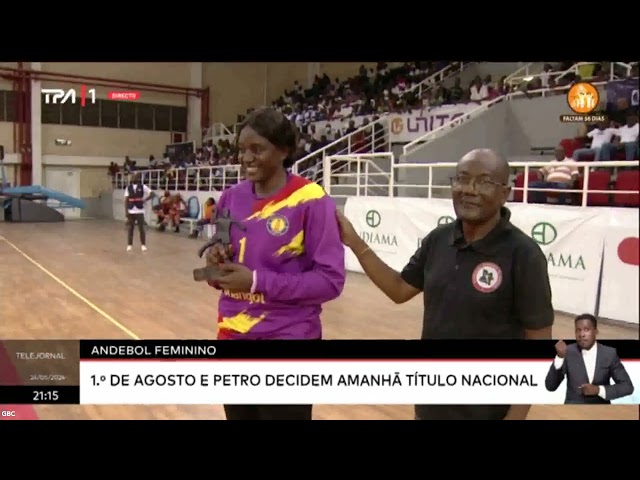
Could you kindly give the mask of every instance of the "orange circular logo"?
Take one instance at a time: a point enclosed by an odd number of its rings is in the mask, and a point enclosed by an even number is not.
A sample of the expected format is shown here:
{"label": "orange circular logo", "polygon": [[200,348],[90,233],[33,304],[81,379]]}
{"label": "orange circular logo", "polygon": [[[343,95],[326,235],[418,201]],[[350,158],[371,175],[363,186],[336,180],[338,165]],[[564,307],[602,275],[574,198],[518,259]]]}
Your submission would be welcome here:
{"label": "orange circular logo", "polygon": [[567,94],[567,98],[568,104],[572,111],[578,114],[588,114],[592,112],[597,108],[600,99],[598,89],[591,84],[584,82],[573,84]]}
{"label": "orange circular logo", "polygon": [[402,118],[397,117],[392,120],[391,123],[390,128],[391,126],[391,132],[394,134],[398,134],[402,133],[403,129],[403,122]]}

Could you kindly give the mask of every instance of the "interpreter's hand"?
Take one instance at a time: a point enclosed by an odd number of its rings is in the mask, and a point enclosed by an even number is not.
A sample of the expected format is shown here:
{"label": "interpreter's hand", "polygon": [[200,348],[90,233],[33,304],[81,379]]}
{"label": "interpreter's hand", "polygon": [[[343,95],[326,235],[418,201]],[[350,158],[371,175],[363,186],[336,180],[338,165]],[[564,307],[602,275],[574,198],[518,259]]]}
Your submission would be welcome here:
{"label": "interpreter's hand", "polygon": [[233,257],[233,246],[231,245],[225,248],[225,246],[221,243],[217,243],[210,247],[207,251],[205,256],[207,265],[216,265],[220,264],[224,262],[229,262]]}
{"label": "interpreter's hand", "polygon": [[222,273],[217,282],[220,288],[234,292],[250,292],[253,284],[253,272],[244,265],[236,263],[230,263],[222,263],[218,266]]}
{"label": "interpreter's hand", "polygon": [[582,394],[582,395],[587,396],[595,396],[599,394],[600,388],[599,386],[591,384],[584,384],[579,387]]}
{"label": "interpreter's hand", "polygon": [[559,340],[555,345],[556,352],[558,357],[560,358],[564,358],[566,354],[567,349],[567,345],[566,344],[563,340]]}
{"label": "interpreter's hand", "polygon": [[359,236],[355,230],[351,222],[339,211],[337,211],[337,217],[339,225],[341,237],[343,244],[350,248],[356,245],[361,240]]}

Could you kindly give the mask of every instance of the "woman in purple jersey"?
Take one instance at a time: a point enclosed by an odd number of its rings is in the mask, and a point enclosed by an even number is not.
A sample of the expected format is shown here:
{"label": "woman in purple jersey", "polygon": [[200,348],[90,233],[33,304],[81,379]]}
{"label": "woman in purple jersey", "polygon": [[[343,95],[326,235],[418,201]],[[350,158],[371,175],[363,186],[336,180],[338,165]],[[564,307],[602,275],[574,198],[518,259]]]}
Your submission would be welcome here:
{"label": "woman in purple jersey", "polygon": [[[212,285],[221,291],[218,309],[218,339],[277,340],[317,340],[322,338],[321,312],[323,304],[341,295],[345,280],[344,250],[339,233],[335,203],[319,185],[287,171],[292,164],[297,145],[297,129],[283,114],[271,109],[261,109],[251,114],[240,128],[237,141],[239,159],[245,174],[245,180],[223,192],[217,206],[218,212],[229,212],[230,217],[239,224],[231,227],[229,248],[217,243],[207,253],[207,262],[218,265],[224,274]],[[281,419],[312,420],[312,405],[225,405],[225,412],[228,420],[272,420]]]}

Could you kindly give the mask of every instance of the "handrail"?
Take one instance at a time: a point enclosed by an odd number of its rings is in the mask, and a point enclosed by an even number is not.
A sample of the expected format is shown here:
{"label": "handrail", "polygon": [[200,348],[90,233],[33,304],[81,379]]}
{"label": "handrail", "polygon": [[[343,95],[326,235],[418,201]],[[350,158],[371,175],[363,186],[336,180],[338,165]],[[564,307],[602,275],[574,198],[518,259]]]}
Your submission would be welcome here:
{"label": "handrail", "polygon": [[[581,207],[586,207],[588,203],[588,194],[640,194],[639,190],[589,190],[589,178],[592,170],[610,167],[640,167],[640,160],[633,161],[571,162],[574,166],[583,171],[583,184],[581,189],[533,188],[529,188],[529,174],[532,169],[539,168],[556,164],[555,162],[545,161],[515,162],[510,162],[509,167],[513,170],[524,169],[524,182],[523,187],[512,187],[512,191],[523,191],[522,203],[527,203],[529,191],[572,193],[582,193]],[[440,163],[397,163],[392,166],[393,170],[406,169],[427,169],[429,173],[427,184],[394,184],[395,187],[427,189],[429,198],[431,198],[433,189],[451,190],[451,185],[433,185],[433,168],[453,168],[457,167],[457,162],[442,162]]]}
{"label": "handrail", "polygon": [[[389,140],[389,119],[392,113],[386,112],[378,120],[360,128],[355,131],[336,140],[322,148],[305,156],[297,161],[294,167],[294,172],[298,173],[298,165],[299,165],[322,152],[322,156],[319,160],[323,159],[331,149],[337,148],[338,146],[346,141],[349,142],[349,137],[357,134],[363,130],[377,123],[382,124],[385,130],[385,137]],[[452,63],[435,74],[416,85],[409,90],[404,92],[403,95],[411,91],[430,79],[437,76],[442,75],[441,82],[450,77],[450,73],[445,72],[451,69],[453,64],[459,73],[474,62],[469,63],[455,62],[456,66]],[[338,154],[345,153],[351,153],[350,150],[351,143],[347,148],[347,152],[338,152]],[[391,145],[387,141],[388,145],[387,152],[391,151]],[[430,88],[436,85],[430,85]],[[324,122],[315,122],[317,124]]]}
{"label": "handrail", "polygon": [[238,124],[235,124],[230,128],[222,122],[216,122],[209,127],[203,130],[203,142],[217,138],[235,137]]}
{"label": "handrail", "polygon": [[[377,196],[402,197],[402,189],[427,189],[426,198],[433,198],[434,190],[452,190],[449,181],[442,185],[434,183],[434,170],[441,169],[455,169],[457,162],[422,163],[395,163],[392,153],[381,153],[365,155],[345,155],[329,156],[324,159],[324,168],[323,185],[327,193],[337,198],[346,198],[355,194],[348,194],[345,190],[356,190],[355,196],[372,196],[372,188],[383,189],[382,193]],[[582,181],[582,188],[574,189],[542,188],[529,187],[529,181],[530,173],[542,167],[556,165],[558,162],[546,161],[530,161],[510,162],[509,167],[513,173],[524,171],[522,187],[512,187],[513,192],[523,192],[523,202],[527,202],[528,191],[547,192],[582,193],[581,206],[588,206],[589,198],[585,193],[592,194],[621,195],[640,195],[639,190],[595,189],[589,188],[589,179],[592,171],[604,168],[631,167],[640,168],[640,160],[628,161],[571,162],[581,171]],[[396,182],[397,172],[403,170],[428,170],[428,180],[421,184]],[[356,172],[337,173],[331,168],[330,163],[338,163],[344,161],[357,164]],[[390,161],[390,168],[388,172],[382,170],[373,161],[376,157],[381,158],[387,157]],[[386,184],[382,184],[370,177],[384,179]],[[416,179],[416,174],[406,175],[410,179]],[[345,180],[349,183],[333,182],[340,179]],[[360,193],[364,186],[364,194]]]}
{"label": "handrail", "polygon": [[[403,96],[417,89],[418,89],[418,98],[422,98],[424,92],[428,90],[441,83],[452,76],[461,73],[466,68],[476,62],[452,62],[434,74],[424,79],[420,82],[409,89],[403,92],[401,96]],[[425,90],[423,92],[423,85]]]}
{"label": "handrail", "polygon": [[[532,75],[514,76],[509,79],[508,84],[512,86],[517,86],[524,82],[528,82],[543,75],[546,75],[553,78],[557,81],[572,73],[578,74],[581,66],[592,65],[598,62],[578,62],[566,70],[557,72],[544,72]],[[633,65],[620,62],[611,62],[607,80],[615,80],[619,78],[615,74],[615,65],[621,66],[627,70],[628,76],[631,72]]]}
{"label": "handrail", "polygon": [[340,148],[346,143],[347,144],[346,151],[342,150],[333,154],[349,154],[353,152],[351,150],[354,146],[353,137],[371,128],[371,137],[365,137],[365,144],[371,144],[373,153],[380,140],[375,135],[375,126],[379,124],[383,126],[382,135],[384,142],[379,143],[380,147],[385,146],[385,151],[390,151],[389,138],[388,133],[389,113],[386,113],[377,120],[362,126],[350,133],[341,137],[322,148],[308,154],[298,160],[294,163],[292,171],[297,174],[302,174],[300,171],[300,165],[318,156],[318,162],[322,161],[329,153],[336,149]]}
{"label": "handrail", "polygon": [[[550,92],[555,92],[569,90],[572,85],[566,85],[560,87],[548,88],[548,87],[536,90],[511,92],[496,98],[490,101],[484,102],[476,108],[468,112],[463,116],[457,118],[435,129],[408,143],[403,146],[403,155],[407,155],[419,149],[416,145],[421,146],[442,136],[446,133],[450,133],[452,129],[488,110],[492,106],[504,100],[511,100],[515,97],[542,94],[543,97]],[[593,82],[592,85],[597,86],[607,85],[605,80],[600,82]]]}
{"label": "handrail", "polygon": [[[398,196],[395,192],[402,188],[427,189],[426,198],[433,198],[433,190],[451,190],[450,184],[438,185],[433,182],[435,169],[455,169],[457,162],[425,163],[395,163],[392,152],[381,153],[326,156],[323,161],[324,167],[322,182],[326,190],[330,195],[332,187],[348,188],[356,188],[358,197],[363,188],[366,195],[370,195],[369,188],[384,189],[383,195],[391,197]],[[221,166],[187,167],[176,171],[191,171],[192,175],[186,175],[182,180],[162,181],[161,174],[165,171],[158,169],[141,170],[136,172],[142,174],[144,178],[149,178],[149,182],[142,180],[153,189],[173,189],[178,191],[191,190],[205,191],[222,190],[238,182],[240,178],[240,165],[225,165]],[[512,187],[512,191],[523,191],[522,202],[527,203],[528,193],[532,191],[549,192],[582,193],[581,203],[583,207],[588,205],[588,194],[597,194],[616,195],[625,194],[640,195],[639,190],[595,190],[589,188],[589,179],[594,170],[605,168],[629,167],[640,168],[640,160],[624,161],[571,162],[582,171],[583,181],[580,189],[529,188],[530,171],[543,167],[557,164],[557,162],[539,161],[510,162],[509,166],[512,172],[524,170],[523,187]],[[398,170],[427,170],[429,174],[427,182],[420,184],[413,184],[396,181]],[[356,172],[348,172],[340,173],[332,171],[331,162],[342,162],[357,163]],[[389,159],[390,167],[388,172],[379,167],[373,160],[385,158]],[[345,183],[333,184],[332,178],[355,178],[355,184]],[[116,189],[126,187],[129,179],[119,173],[120,182],[116,181]],[[216,170],[222,170],[222,175],[214,182],[212,173]],[[370,177],[383,177],[386,184],[371,179]],[[332,194],[336,197],[347,197],[353,195]],[[189,182],[190,178],[201,181],[200,183]],[[208,175],[202,173],[204,170]]]}
{"label": "handrail", "polygon": [[[356,189],[356,195],[360,197],[360,192],[364,188],[365,196],[369,196],[369,189],[387,189],[386,196],[393,196],[393,170],[391,166],[394,162],[394,155],[390,152],[376,153],[328,156],[324,158],[322,163],[323,173],[322,183],[325,190],[328,194],[335,198],[346,198],[353,195],[342,194],[335,192],[334,187],[338,187],[342,190],[347,189]],[[389,171],[385,171],[373,162],[374,160],[385,159],[389,161]],[[347,183],[339,183],[341,178],[354,178],[355,182],[351,184]],[[383,177],[385,184],[381,184],[371,180],[372,175],[374,177]],[[332,163],[344,163],[346,164],[336,169],[332,168]],[[354,163],[356,164],[356,172],[351,172],[349,167]],[[339,182],[334,184],[333,179]],[[344,173],[339,172],[349,169]]]}
{"label": "handrail", "polygon": [[[452,62],[437,72],[418,83],[402,93],[403,96],[416,89],[419,89],[418,97],[422,98],[424,84],[441,76],[439,82],[441,82],[452,76],[461,72],[466,68],[476,62]],[[211,127],[207,128],[203,137],[205,141],[213,138],[231,136],[235,136],[239,125],[239,123],[233,124],[230,128],[221,123],[214,123]],[[216,126],[222,133],[216,133]],[[427,89],[438,83],[429,85]]]}
{"label": "handrail", "polygon": [[[420,144],[433,138],[434,139],[444,133],[446,128],[447,131],[464,122],[464,121],[472,116],[476,116],[480,111],[484,111],[494,104],[499,102],[501,97],[497,97],[497,98],[483,104],[476,109],[472,110],[465,115],[460,117],[429,132],[403,146],[403,154],[407,155],[414,146]],[[524,66],[512,73],[516,73],[524,68],[528,68],[529,64]],[[412,149],[414,150],[418,147]]]}
{"label": "handrail", "polygon": [[480,113],[485,111],[493,105],[505,99],[503,95],[492,100],[483,102],[476,108],[468,112],[464,115],[456,118],[432,130],[404,145],[403,148],[403,155],[406,155],[417,149],[416,145],[418,146],[422,146],[422,144],[440,137],[446,132],[447,133],[454,127],[463,123],[471,118],[475,117]]}
{"label": "handrail", "polygon": [[509,75],[505,77],[504,82],[505,84],[509,84],[510,80],[515,77],[519,74],[524,70],[524,77],[530,76],[529,75],[529,68],[533,65],[540,62],[529,62],[514,72],[513,72]]}
{"label": "handrail", "polygon": [[140,174],[143,182],[153,189],[162,190],[190,190],[205,191],[222,190],[238,182],[240,175],[240,165],[231,165],[180,167],[168,169],[155,169],[137,170],[129,173],[119,172],[114,175],[114,188],[127,188],[134,174]]}

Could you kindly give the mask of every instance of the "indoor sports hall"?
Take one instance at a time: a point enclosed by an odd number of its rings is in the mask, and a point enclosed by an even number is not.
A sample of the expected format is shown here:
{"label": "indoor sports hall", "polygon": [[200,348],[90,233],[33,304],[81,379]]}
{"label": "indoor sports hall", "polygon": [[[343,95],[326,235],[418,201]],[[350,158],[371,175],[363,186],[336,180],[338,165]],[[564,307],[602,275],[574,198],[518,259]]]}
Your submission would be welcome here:
{"label": "indoor sports hall", "polygon": [[[243,176],[233,159],[237,122],[251,108],[272,104],[298,124],[303,138],[293,172],[321,184],[375,252],[397,270],[403,267],[423,236],[436,226],[454,220],[448,178],[463,153],[478,147],[501,149],[509,158],[513,191],[509,204],[515,225],[533,236],[547,254],[556,311],[553,339],[574,339],[574,316],[587,311],[599,315],[599,339],[640,339],[638,316],[638,247],[639,167],[637,145],[631,159],[624,148],[613,151],[610,159],[595,159],[581,122],[560,122],[561,115],[578,114],[567,99],[574,84],[584,81],[596,88],[598,109],[621,129],[634,111],[637,131],[637,64],[583,62],[572,64],[464,62],[245,64],[87,64],[22,62],[0,64],[0,142],[3,146],[0,227],[0,339],[215,339],[218,291],[192,279],[192,270],[204,264],[196,253],[211,233],[207,226],[193,239],[208,198],[216,199]],[[354,257],[347,255],[348,276],[342,296],[323,307],[324,338],[331,339],[419,339],[423,312],[422,295],[400,306],[390,301],[363,275]],[[223,406],[42,406],[16,406],[18,419],[146,419],[169,420],[224,419]],[[639,420],[638,405],[575,406],[533,405],[528,420]],[[147,251],[142,252],[136,229],[131,252],[126,250],[124,189],[137,172],[158,196],[145,207]],[[414,418],[413,405],[320,405],[314,408],[314,420],[409,420]],[[531,187],[545,167],[564,158],[575,159],[579,173],[573,188]],[[180,194],[185,206],[178,233],[171,227],[159,231],[156,207],[164,193]],[[12,368],[11,353],[0,347],[0,384],[19,382],[21,373]],[[371,100],[376,109],[362,107]],[[634,110],[632,83],[636,85]],[[436,101],[445,94],[449,102]]]}

